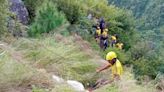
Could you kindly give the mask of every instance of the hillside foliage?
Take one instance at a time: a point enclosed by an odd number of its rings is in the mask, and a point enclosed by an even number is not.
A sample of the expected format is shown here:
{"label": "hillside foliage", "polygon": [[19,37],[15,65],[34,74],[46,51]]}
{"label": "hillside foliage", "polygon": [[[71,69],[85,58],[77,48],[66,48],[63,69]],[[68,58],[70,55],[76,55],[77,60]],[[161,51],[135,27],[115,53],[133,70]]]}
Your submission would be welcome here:
{"label": "hillside foliage", "polygon": [[8,1],[6,0],[0,0],[0,29],[1,27],[0,32],[0,38],[5,34],[7,33],[7,20],[6,22],[8,15]]}
{"label": "hillside foliage", "polygon": [[[61,91],[65,90],[69,92],[73,90],[67,86],[69,85],[60,85],[52,83],[51,74],[55,74],[65,79],[74,79],[79,81],[83,83],[87,88],[87,84],[95,82],[101,75],[101,73],[95,75],[95,71],[98,66],[100,61],[97,61],[101,58],[96,55],[99,54],[104,60],[106,55],[110,51],[116,51],[118,58],[124,66],[132,66],[132,72],[135,76],[134,77],[142,82],[147,76],[152,79],[156,79],[159,74],[163,76],[164,72],[164,21],[163,0],[34,0],[22,0],[25,4],[28,10],[30,16],[30,20],[29,24],[26,29],[28,37],[22,37],[15,39],[9,39],[12,40],[9,44],[1,44],[6,47],[0,47],[0,69],[0,73],[4,75],[0,75],[0,91],[6,91],[5,87],[6,88],[17,87],[27,87],[30,85],[31,89],[35,92],[44,92],[46,87],[53,90],[52,92]],[[102,17],[105,21],[106,27],[109,31],[108,30],[109,41],[111,41],[110,37],[115,34],[118,36],[118,40],[124,44],[123,51],[115,47],[109,47],[104,51],[100,48],[98,43],[95,41],[94,36],[95,31],[92,27],[96,25],[95,20],[96,18],[101,19]],[[9,15],[9,9],[7,0],[0,0],[0,38],[5,37],[8,29],[7,26]],[[115,85],[108,85],[103,88],[98,90],[99,92],[113,91],[118,92],[119,87]],[[43,73],[38,72],[39,68],[45,70]],[[108,74],[106,75],[102,73],[103,76],[109,76]],[[62,86],[67,87],[62,89],[61,90]],[[91,18],[87,17],[91,14]],[[135,89],[137,85],[133,85]],[[16,31],[19,32],[17,27]],[[29,74],[28,76],[27,71]],[[128,77],[129,73],[126,78]]]}
{"label": "hillside foliage", "polygon": [[131,55],[131,61],[134,66],[134,70],[135,74],[140,76],[147,75],[153,77],[154,79],[159,72],[164,73],[164,69],[162,67],[164,66],[164,62],[160,60],[164,59],[163,56],[162,51],[163,53],[164,49],[162,48],[164,44],[163,42],[164,32],[163,34],[164,27],[163,29],[164,21],[163,23],[164,18],[163,16],[164,12],[163,5],[164,1],[162,0],[108,0],[110,5],[111,4],[112,4],[116,6],[130,10],[134,13],[133,14],[137,20],[136,21],[136,27],[139,32],[136,34],[135,39],[133,39],[134,44],[130,51]]}
{"label": "hillside foliage", "polygon": [[56,9],[55,4],[51,3],[53,2],[48,2],[48,1],[44,3],[39,7],[38,11],[37,9],[37,14],[33,23],[32,23],[28,32],[29,36],[38,36],[43,33],[48,33],[54,29],[60,26],[65,23],[66,23],[66,20],[64,14],[60,12]]}

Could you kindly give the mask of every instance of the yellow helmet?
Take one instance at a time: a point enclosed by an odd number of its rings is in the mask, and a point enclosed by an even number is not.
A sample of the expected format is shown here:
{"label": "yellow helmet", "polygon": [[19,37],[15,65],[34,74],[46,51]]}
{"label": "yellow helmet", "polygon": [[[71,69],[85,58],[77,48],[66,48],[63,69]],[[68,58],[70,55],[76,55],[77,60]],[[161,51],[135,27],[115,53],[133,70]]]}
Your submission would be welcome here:
{"label": "yellow helmet", "polygon": [[109,29],[105,29],[106,33],[108,30]]}
{"label": "yellow helmet", "polygon": [[107,53],[109,54],[106,55],[106,60],[111,60],[115,58],[117,58],[117,56],[115,52],[111,51]]}

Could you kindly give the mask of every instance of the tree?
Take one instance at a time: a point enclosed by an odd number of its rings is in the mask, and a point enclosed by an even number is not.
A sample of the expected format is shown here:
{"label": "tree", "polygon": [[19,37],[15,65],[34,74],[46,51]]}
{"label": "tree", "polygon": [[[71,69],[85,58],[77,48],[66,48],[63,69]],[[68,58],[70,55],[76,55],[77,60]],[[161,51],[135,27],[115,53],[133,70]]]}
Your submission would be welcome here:
{"label": "tree", "polygon": [[47,33],[60,26],[66,22],[65,15],[57,10],[56,5],[51,2],[47,1],[45,1],[38,9],[36,12],[37,12],[36,15],[35,19],[31,26],[30,27],[29,31],[28,32],[29,36],[38,36],[43,33]]}

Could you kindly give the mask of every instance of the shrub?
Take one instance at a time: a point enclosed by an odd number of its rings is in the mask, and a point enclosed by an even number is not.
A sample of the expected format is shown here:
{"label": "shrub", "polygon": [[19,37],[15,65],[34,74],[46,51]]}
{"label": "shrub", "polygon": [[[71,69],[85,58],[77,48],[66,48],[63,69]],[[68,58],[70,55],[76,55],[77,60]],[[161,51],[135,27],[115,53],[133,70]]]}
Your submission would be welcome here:
{"label": "shrub", "polygon": [[36,15],[36,11],[39,6],[40,5],[46,0],[35,0],[35,2],[32,0],[21,0],[24,1],[25,5],[27,8],[29,14],[30,20],[30,22],[34,21],[34,19]]}
{"label": "shrub", "polygon": [[6,20],[8,16],[8,0],[0,0],[0,29],[1,27],[0,32],[0,39],[6,32],[7,34],[7,21]]}
{"label": "shrub", "polygon": [[83,8],[81,4],[78,0],[53,0],[54,2],[54,4],[55,2],[59,11],[63,11],[65,14],[68,20],[71,24],[73,24],[77,23],[80,19],[82,17],[86,15],[86,13]]}
{"label": "shrub", "polygon": [[46,2],[45,0],[45,3],[44,3],[38,8],[37,13],[35,20],[34,24],[33,22],[32,25],[31,24],[30,28],[28,32],[29,36],[34,36],[32,37],[38,36],[43,33],[47,33],[60,26],[66,22],[66,20],[64,14],[60,12],[57,10],[55,5],[51,2]]}

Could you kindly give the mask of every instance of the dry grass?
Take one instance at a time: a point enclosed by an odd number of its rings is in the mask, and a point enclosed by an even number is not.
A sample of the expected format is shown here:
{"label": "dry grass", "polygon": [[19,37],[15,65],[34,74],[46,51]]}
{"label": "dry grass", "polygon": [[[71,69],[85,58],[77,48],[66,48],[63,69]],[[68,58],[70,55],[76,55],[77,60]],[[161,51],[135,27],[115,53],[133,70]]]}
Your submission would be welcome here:
{"label": "dry grass", "polygon": [[32,89],[32,85],[36,85],[42,87],[50,87],[52,84],[51,79],[49,78],[47,73],[45,73],[37,71],[37,69],[25,63],[25,61],[21,52],[17,51],[15,51],[14,47],[12,47],[9,45],[5,43],[2,44],[4,44],[3,47],[1,45],[1,50],[6,52],[0,56],[0,92],[29,92],[31,91],[28,91]]}
{"label": "dry grass", "polygon": [[93,92],[157,92],[157,90],[156,90],[154,85],[150,82],[145,85],[138,85],[136,84],[136,80],[134,78],[133,73],[132,75],[131,70],[130,68],[126,68],[124,74],[121,79],[121,81],[115,82],[113,83],[100,88],[101,89],[97,89],[97,90]]}
{"label": "dry grass", "polygon": [[[92,78],[91,76],[89,79],[89,75],[93,75],[98,65],[94,62],[98,61],[96,60],[92,57],[88,56],[89,45],[80,38],[81,44],[77,44],[77,38],[74,38],[73,36],[65,38],[58,34],[55,36],[47,37],[40,39],[32,39],[22,38],[15,41],[11,42],[11,44],[6,44],[5,42],[5,47],[1,48],[7,51],[8,52],[4,55],[8,55],[2,60],[2,62],[7,61],[5,65],[1,64],[5,69],[3,71],[1,68],[1,72],[7,72],[7,68],[10,67],[18,67],[14,70],[15,69],[9,70],[10,74],[6,75],[9,77],[8,80],[4,81],[5,86],[4,89],[13,87],[15,89],[10,89],[13,90],[21,87],[24,88],[28,88],[32,90],[32,85],[34,85],[39,88],[44,89],[51,89],[55,86],[54,90],[62,90],[62,89],[59,87],[63,85],[57,85],[52,83],[51,74],[55,74],[66,79],[71,79],[80,81],[84,83],[85,84],[89,81],[96,80],[96,77]],[[1,77],[2,80],[6,78],[3,74]],[[83,47],[83,46],[87,46],[87,52]],[[11,82],[8,81],[13,81],[13,85]],[[11,59],[11,63],[7,62],[10,61]],[[67,90],[68,89],[63,89],[63,90]],[[79,45],[83,45],[82,47]],[[10,59],[10,60],[6,60],[6,59]],[[19,73],[16,72],[21,72]]]}
{"label": "dry grass", "polygon": [[[79,36],[73,37],[75,36],[68,37],[66,38],[62,36],[57,34],[56,36],[47,37],[40,39],[32,39],[22,38],[15,41],[10,45],[5,43],[5,46],[0,49],[1,52],[6,51],[5,54],[0,56],[0,92],[29,92],[33,90],[33,92],[45,92],[45,89],[49,89],[49,91],[54,92],[74,92],[68,85],[64,84],[55,84],[52,79],[52,74],[55,74],[67,80],[68,79],[78,80],[86,85],[88,83],[93,83],[100,77],[109,77],[110,79],[110,74],[109,70],[106,71],[99,74],[95,74],[95,71],[98,66],[104,62],[99,56],[92,51],[90,45],[86,42],[82,40]],[[122,79],[119,83],[110,84],[100,88],[94,92],[156,92],[155,88],[151,84],[145,85],[137,85],[133,75],[132,74],[130,69],[126,69]],[[33,85],[37,87],[32,88]]]}

